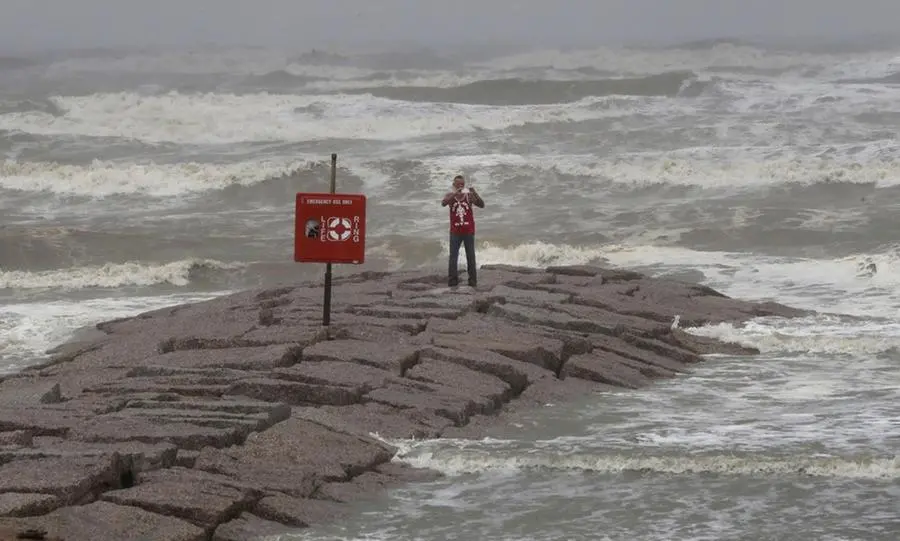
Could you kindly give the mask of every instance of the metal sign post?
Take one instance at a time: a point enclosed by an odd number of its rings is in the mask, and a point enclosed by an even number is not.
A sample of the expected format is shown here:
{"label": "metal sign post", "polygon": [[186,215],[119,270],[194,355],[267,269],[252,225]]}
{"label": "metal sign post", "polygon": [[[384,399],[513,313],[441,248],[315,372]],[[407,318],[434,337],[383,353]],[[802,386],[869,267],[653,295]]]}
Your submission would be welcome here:
{"label": "metal sign post", "polygon": [[[326,266],[324,287],[323,314],[322,322],[323,326],[330,326],[332,290],[332,261],[327,261]],[[331,159],[330,187],[329,194],[335,194],[336,188],[337,154],[332,152]]]}

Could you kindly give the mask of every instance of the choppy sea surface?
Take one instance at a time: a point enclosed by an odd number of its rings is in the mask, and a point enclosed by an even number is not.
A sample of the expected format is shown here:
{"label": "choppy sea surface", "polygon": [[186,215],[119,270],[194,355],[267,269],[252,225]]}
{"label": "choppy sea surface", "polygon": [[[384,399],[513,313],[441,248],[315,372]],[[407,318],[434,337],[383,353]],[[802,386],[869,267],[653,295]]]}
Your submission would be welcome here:
{"label": "choppy sea surface", "polygon": [[367,269],[445,268],[447,215],[437,202],[455,173],[467,175],[488,204],[478,215],[478,262],[529,265],[601,263],[693,278],[735,297],[774,300],[827,313],[798,320],[758,320],[742,326],[716,325],[692,331],[759,347],[757,359],[717,357],[689,375],[639,391],[600,394],[535,412],[528,422],[486,441],[397,442],[403,450],[398,459],[448,472],[444,480],[392,491],[340,525],[298,533],[296,539],[698,540],[894,540],[900,535],[900,420],[900,266],[897,218],[900,207],[900,46],[779,48],[729,39],[663,47],[469,52],[465,55],[429,51],[343,52],[237,49],[80,51],[0,60],[0,374],[29,365],[81,326],[150,309],[286,280],[320,277],[322,268],[292,263],[293,193],[327,189],[329,155],[339,153],[338,189],[369,196]]}

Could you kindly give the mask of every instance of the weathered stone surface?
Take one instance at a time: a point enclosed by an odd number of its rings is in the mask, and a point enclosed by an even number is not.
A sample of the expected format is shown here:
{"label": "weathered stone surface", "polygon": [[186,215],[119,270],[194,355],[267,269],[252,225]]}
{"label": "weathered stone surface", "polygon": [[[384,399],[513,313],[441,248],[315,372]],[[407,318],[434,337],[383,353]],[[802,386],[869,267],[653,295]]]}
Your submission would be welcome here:
{"label": "weathered stone surface", "polygon": [[605,352],[598,354],[586,354],[573,357],[567,362],[561,375],[565,377],[572,377],[594,381],[616,386],[635,389],[646,385],[651,381],[638,370],[630,366],[627,361],[612,353]]}
{"label": "weathered stone surface", "polygon": [[0,518],[0,532],[4,528],[9,528],[19,531],[28,529],[46,532],[48,538],[54,537],[66,541],[90,541],[105,540],[128,541],[205,541],[206,537],[203,530],[180,519],[155,514],[134,507],[117,505],[100,501],[81,506],[67,507],[56,510],[44,516],[23,518]]}
{"label": "weathered stone surface", "polygon": [[387,370],[397,375],[401,375],[418,361],[418,349],[411,346],[382,344],[358,340],[334,340],[316,344],[303,350],[303,362],[339,361],[362,364]]}
{"label": "weathered stone surface", "polygon": [[256,433],[249,437],[243,446],[226,449],[203,449],[197,459],[194,468],[221,474],[267,489],[299,497],[309,497],[323,482],[345,479],[371,469],[391,458],[393,451],[379,442],[368,438],[335,432],[315,423],[301,419],[291,418],[262,433]]}
{"label": "weathered stone surface", "polygon": [[260,492],[246,486],[237,485],[227,478],[200,471],[175,467],[171,469],[153,472],[141,476],[139,485],[133,487],[107,492],[101,495],[101,499],[117,504],[138,507],[157,514],[180,518],[210,531],[217,525],[225,522],[251,507],[260,496]]}
{"label": "weathered stone surface", "polygon": [[62,401],[59,382],[29,377],[14,377],[0,383],[0,404],[26,407],[41,404],[54,404]]}
{"label": "weathered stone surface", "polygon": [[518,395],[530,384],[544,377],[548,377],[552,374],[531,364],[515,360],[493,352],[476,349],[461,345],[456,349],[436,347],[426,347],[421,352],[422,358],[430,358],[444,361],[460,365],[475,371],[495,376],[508,384],[511,388],[514,395]]}
{"label": "weathered stone surface", "polygon": [[283,319],[273,319],[269,325],[253,329],[241,335],[241,339],[246,345],[255,346],[277,345],[281,344],[294,345],[302,348],[326,339],[328,334],[319,327],[313,325],[312,320],[304,321],[304,325],[286,325]]}
{"label": "weathered stone surface", "polygon": [[572,294],[555,293],[537,289],[521,289],[500,285],[495,287],[491,290],[491,294],[503,298],[508,301],[514,302],[531,306],[553,305],[568,302],[572,299]]}
{"label": "weathered stone surface", "polygon": [[0,466],[0,493],[37,493],[55,496],[65,505],[75,505],[92,500],[96,494],[119,486],[124,469],[120,459],[117,455],[95,457],[73,456],[65,458],[46,458],[30,460],[16,460]]}
{"label": "weathered stone surface", "polygon": [[33,438],[31,432],[26,430],[15,430],[17,431],[0,432],[0,447],[27,447],[32,445]]}
{"label": "weathered stone surface", "polygon": [[314,496],[318,499],[347,503],[370,497],[376,492],[391,485],[393,480],[390,476],[375,472],[366,472],[346,482],[336,482],[326,483],[319,487]]}
{"label": "weathered stone surface", "polygon": [[350,509],[345,504],[399,482],[428,481],[437,475],[390,462],[395,450],[379,438],[482,437],[535,422],[534,410],[593,393],[649,385],[654,379],[675,377],[710,353],[751,354],[756,350],[695,336],[673,326],[676,315],[683,327],[705,322],[741,322],[760,315],[790,317],[807,313],[771,303],[752,303],[728,298],[704,286],[589,265],[537,269],[498,265],[481,267],[478,288],[447,289],[443,272],[365,273],[337,278],[331,326],[321,327],[321,289],[317,283],[271,287],[158,310],[97,325],[95,331],[57,349],[43,365],[0,379],[0,516],[0,527],[41,529],[65,539],[170,540],[251,539],[333,520]]}
{"label": "weathered stone surface", "polygon": [[350,362],[330,361],[320,361],[316,362],[305,362],[291,367],[274,370],[271,374],[280,379],[299,382],[311,385],[322,385],[346,387],[365,393],[375,388],[384,386],[391,382],[400,381],[399,376],[386,370],[367,365]]}
{"label": "weathered stone surface", "polygon": [[512,389],[509,384],[496,377],[471,370],[461,365],[431,358],[427,358],[407,372],[406,376],[411,379],[440,385],[452,392],[465,396],[476,397],[486,400],[490,405],[490,412],[498,409],[512,398]]}
{"label": "weathered stone surface", "polygon": [[412,409],[446,418],[457,425],[465,424],[471,416],[480,413],[488,413],[494,411],[490,400],[479,397],[478,401],[451,391],[444,390],[440,386],[421,383],[416,385],[412,384],[404,385],[391,385],[373,390],[366,395],[366,400],[390,406],[402,410]]}
{"label": "weathered stone surface", "polygon": [[339,505],[335,502],[323,500],[295,498],[284,495],[275,495],[261,498],[252,512],[258,516],[265,519],[287,525],[302,528],[326,523],[344,515],[347,511],[345,507]]}
{"label": "weathered stone surface", "polygon": [[327,406],[312,408],[296,408],[293,413],[293,417],[309,420],[338,431],[365,436],[372,434],[393,438],[437,438],[445,428],[453,425],[453,421],[435,414],[415,409],[400,409],[374,402],[344,407],[331,407]]}
{"label": "weathered stone surface", "polygon": [[289,366],[299,361],[302,348],[296,345],[272,345],[260,347],[239,347],[224,349],[179,350],[146,359],[145,363],[149,365],[166,366],[176,366],[182,368],[230,368],[240,370],[265,370],[283,366]]}
{"label": "weathered stone surface", "polygon": [[509,358],[529,363],[556,373],[559,369],[563,360],[564,343],[558,340],[526,335],[521,335],[517,337],[497,335],[493,337],[484,337],[461,335],[445,335],[436,335],[431,342],[434,346],[449,349],[456,349],[460,347],[475,350],[482,350],[494,352]]}
{"label": "weathered stone surface", "polygon": [[118,455],[124,468],[135,474],[140,472],[171,467],[175,461],[177,449],[174,445],[165,443],[149,444],[136,441],[126,441],[114,443],[88,443],[54,437],[40,437],[34,439],[34,447],[7,451],[0,450],[0,465],[13,460],[42,458],[97,457]]}
{"label": "weathered stone surface", "polygon": [[10,493],[0,493],[0,517],[23,517],[41,515],[48,513],[61,506],[61,502],[57,497],[47,494],[8,492]]}
{"label": "weathered stone surface", "polygon": [[254,422],[238,426],[221,426],[222,423],[212,423],[220,426],[201,426],[196,419],[189,419],[193,422],[182,422],[175,418],[168,420],[157,420],[137,415],[116,413],[100,416],[81,425],[70,434],[71,439],[85,442],[102,443],[117,442],[133,440],[148,443],[172,443],[181,448],[196,450],[206,446],[225,447],[240,443],[253,428]]}
{"label": "weathered stone surface", "polygon": [[636,368],[649,377],[670,377],[688,371],[686,363],[667,356],[660,355],[654,351],[640,348],[623,339],[601,335],[592,337],[591,341],[596,349],[616,354],[620,357],[631,360],[628,364]]}
{"label": "weathered stone surface", "polygon": [[214,541],[258,541],[263,538],[285,534],[296,533],[296,528],[287,526],[276,522],[262,519],[249,513],[243,513],[239,517],[220,526],[216,529],[212,539]]}
{"label": "weathered stone surface", "polygon": [[430,318],[438,318],[455,319],[464,313],[467,309],[420,308],[389,306],[384,306],[380,307],[365,307],[353,308],[350,313],[381,318],[415,319],[422,320]]}
{"label": "weathered stone surface", "polygon": [[355,404],[361,401],[363,393],[361,389],[350,388],[343,386],[310,384],[291,381],[286,381],[282,379],[257,378],[236,383],[229,387],[227,394],[248,396],[253,398],[275,400],[294,405],[334,405],[339,406]]}

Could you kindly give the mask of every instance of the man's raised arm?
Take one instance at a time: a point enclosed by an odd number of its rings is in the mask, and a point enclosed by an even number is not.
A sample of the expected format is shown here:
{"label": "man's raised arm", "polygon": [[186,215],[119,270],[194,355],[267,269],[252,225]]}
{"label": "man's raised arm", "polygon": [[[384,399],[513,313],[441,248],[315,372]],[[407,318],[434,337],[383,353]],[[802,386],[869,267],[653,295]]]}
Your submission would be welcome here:
{"label": "man's raised arm", "polygon": [[472,201],[474,205],[480,208],[484,208],[485,204],[483,200],[474,188],[470,188],[470,192],[472,197]]}

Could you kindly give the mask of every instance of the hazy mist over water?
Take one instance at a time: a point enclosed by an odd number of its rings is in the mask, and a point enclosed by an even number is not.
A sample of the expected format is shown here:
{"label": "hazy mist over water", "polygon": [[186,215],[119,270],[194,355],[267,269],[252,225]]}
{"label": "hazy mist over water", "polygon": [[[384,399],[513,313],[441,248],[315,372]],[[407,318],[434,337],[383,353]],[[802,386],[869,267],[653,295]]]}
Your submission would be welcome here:
{"label": "hazy mist over water", "polygon": [[554,2],[539,0],[442,0],[306,0],[299,2],[288,0],[159,0],[152,2],[109,0],[4,0],[0,20],[0,47],[10,51],[63,48],[224,45],[239,46],[249,45],[292,48],[357,46],[368,43],[413,43],[426,46],[455,46],[475,42],[514,42],[526,45],[574,45],[723,38],[781,39],[792,38],[858,39],[883,34],[896,35],[900,4],[892,0],[753,0],[573,0]]}
{"label": "hazy mist over water", "polygon": [[368,196],[366,265],[335,269],[338,276],[364,270],[447,269],[447,212],[438,204],[454,174],[463,173],[487,201],[477,215],[477,262],[533,266],[602,263],[699,281],[733,297],[780,302],[823,312],[806,318],[704,326],[688,331],[759,348],[759,357],[721,357],[698,366],[696,372],[636,392],[602,393],[578,403],[537,410],[527,431],[513,426],[501,438],[476,442],[398,442],[404,461],[445,471],[446,479],[393,492],[358,516],[300,538],[409,541],[423,539],[578,540],[704,541],[726,539],[897,540],[900,433],[900,169],[900,0],[574,0],[570,1],[230,0],[0,0],[0,375],[32,364],[78,329],[105,320],[236,291],[322,277],[322,267],[292,262],[293,195],[326,187],[330,153],[339,153],[338,189]]}

